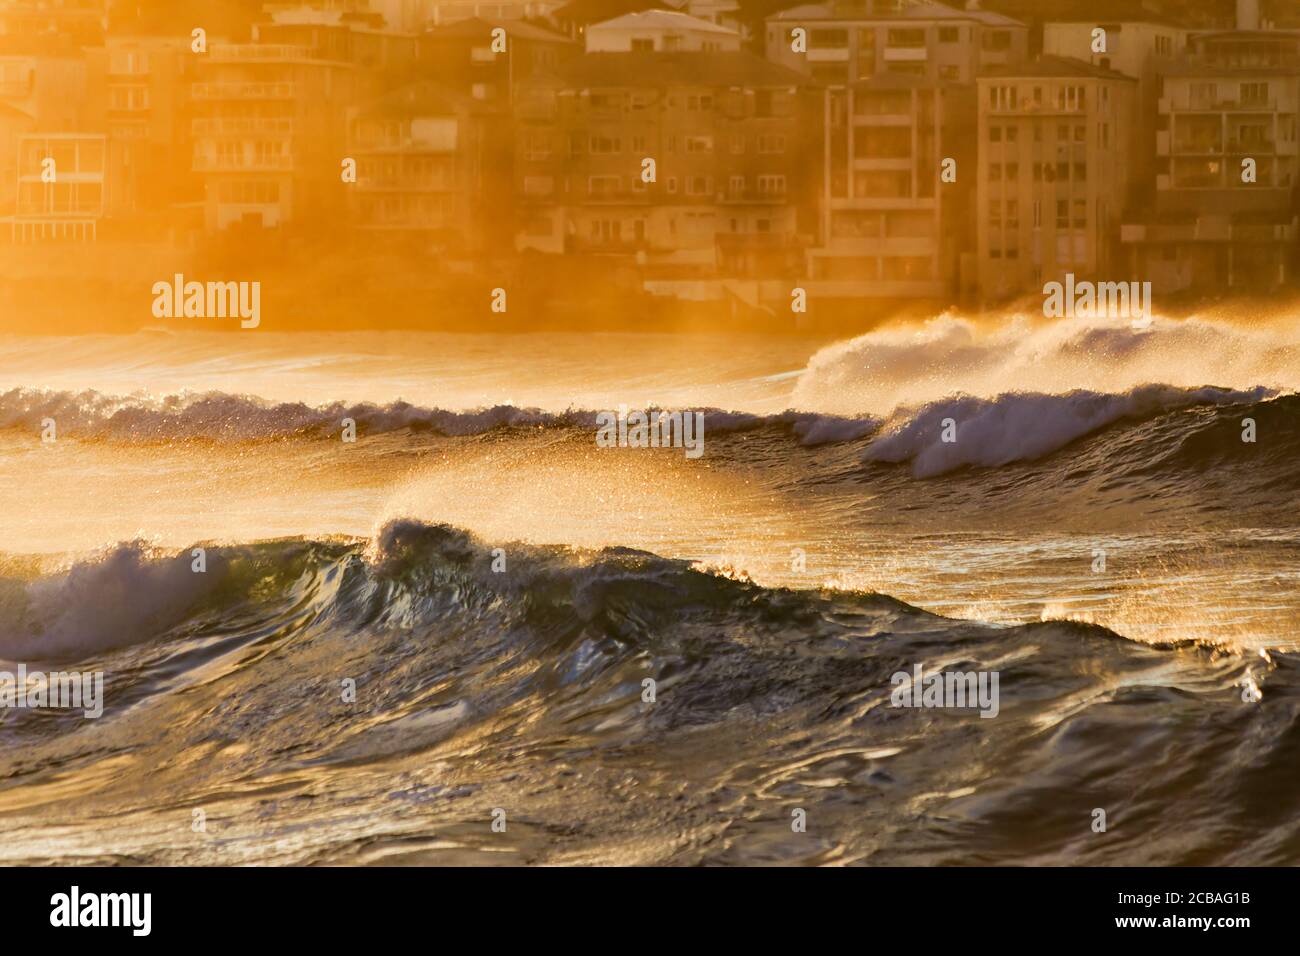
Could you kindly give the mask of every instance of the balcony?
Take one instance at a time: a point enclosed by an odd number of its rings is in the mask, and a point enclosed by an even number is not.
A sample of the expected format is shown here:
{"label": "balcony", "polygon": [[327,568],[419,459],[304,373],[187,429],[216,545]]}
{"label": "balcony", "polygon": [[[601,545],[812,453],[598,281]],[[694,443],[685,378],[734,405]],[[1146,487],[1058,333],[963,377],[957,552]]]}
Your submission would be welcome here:
{"label": "balcony", "polygon": [[1227,144],[1227,152],[1247,156],[1276,153],[1274,140],[1266,139],[1253,139],[1248,141],[1236,139],[1230,139]]}
{"label": "balcony", "polygon": [[290,118],[263,118],[229,117],[227,118],[198,118],[193,120],[191,126],[192,134],[196,137],[210,136],[214,137],[276,134],[277,135],[292,135],[294,131],[294,120]]}
{"label": "balcony", "polygon": [[1275,112],[1279,109],[1277,99],[1257,100],[1223,99],[1207,97],[1180,98],[1165,97],[1160,99],[1158,104],[1159,112],[1163,114],[1186,112]]}
{"label": "balcony", "polygon": [[[1205,155],[1219,155],[1223,153],[1223,142],[1215,139],[1180,138],[1175,140],[1172,147],[1172,152],[1178,154]],[[1170,151],[1167,147],[1163,155],[1168,155]]]}
{"label": "balcony", "polygon": [[1266,242],[1288,243],[1296,241],[1297,223],[1230,223],[1225,217],[1219,216],[1178,223],[1151,223],[1125,224],[1121,226],[1121,239],[1122,243],[1237,242]]}
{"label": "balcony", "polygon": [[287,172],[294,170],[294,159],[292,155],[265,156],[218,156],[207,154],[200,154],[193,157],[193,172]]}
{"label": "balcony", "polygon": [[928,60],[928,49],[923,46],[918,47],[885,47],[883,51],[883,61],[888,62],[924,62]]}
{"label": "balcony", "polygon": [[298,94],[297,84],[287,82],[265,83],[250,82],[204,82],[193,84],[191,90],[192,99],[204,101],[225,100],[291,100],[296,98]]}
{"label": "balcony", "polygon": [[314,53],[309,47],[284,44],[222,44],[213,46],[208,55],[209,62],[226,63],[255,63],[301,61],[311,59]]}

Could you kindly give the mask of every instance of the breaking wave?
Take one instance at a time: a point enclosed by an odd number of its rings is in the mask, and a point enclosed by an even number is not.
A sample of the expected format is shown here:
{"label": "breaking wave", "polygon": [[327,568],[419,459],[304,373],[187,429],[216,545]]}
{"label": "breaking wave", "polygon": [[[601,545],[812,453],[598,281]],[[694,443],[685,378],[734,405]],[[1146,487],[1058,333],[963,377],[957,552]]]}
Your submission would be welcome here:
{"label": "breaking wave", "polygon": [[[22,766],[47,766],[23,784],[35,788],[74,767],[94,767],[102,740],[140,769],[98,779],[83,798],[119,822],[98,839],[139,861],[387,861],[399,853],[426,862],[520,861],[985,863],[1026,858],[1079,863],[1300,862],[1300,826],[1285,803],[1263,800],[1293,779],[1300,699],[1296,668],[1284,654],[1253,659],[1189,644],[1150,647],[1087,624],[1048,622],[1006,628],[941,618],[880,594],[772,589],[640,551],[505,546],[501,552],[457,529],[402,519],[366,540],[289,540],[212,548],[206,574],[191,573],[188,554],[150,554],[130,544],[52,574],[6,581],[0,653],[23,660],[56,657],[105,670],[105,711],[92,737],[72,718],[20,713],[0,724],[6,781]],[[1000,717],[891,707],[891,676],[921,663],[928,670],[994,670],[1001,673]],[[175,841],[155,828],[139,846],[123,836],[134,812],[201,804],[223,825],[222,841]],[[360,815],[387,814],[385,828],[350,842],[347,829],[317,818],[320,787]],[[1088,840],[1089,812],[1099,804],[1140,839]],[[498,805],[511,808],[510,838],[489,845],[480,824]],[[275,817],[259,820],[240,793],[278,786]],[[790,834],[791,806],[808,810],[809,835]],[[1262,691],[1262,700],[1243,702],[1246,682]],[[339,695],[346,678],[355,684],[355,703]],[[294,839],[265,835],[273,821]],[[105,616],[103,609],[128,604],[132,612]],[[205,582],[178,587],[186,574]]]}

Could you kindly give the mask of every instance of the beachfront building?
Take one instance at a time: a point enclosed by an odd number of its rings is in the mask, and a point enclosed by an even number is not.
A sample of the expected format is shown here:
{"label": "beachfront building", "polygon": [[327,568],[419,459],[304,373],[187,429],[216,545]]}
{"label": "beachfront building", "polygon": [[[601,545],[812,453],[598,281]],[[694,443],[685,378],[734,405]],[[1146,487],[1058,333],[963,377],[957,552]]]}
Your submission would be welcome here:
{"label": "beachfront building", "polygon": [[1043,52],[1049,55],[1072,58],[1121,73],[1136,80],[1137,117],[1131,145],[1129,179],[1132,195],[1125,198],[1127,205],[1137,205],[1154,190],[1158,101],[1162,73],[1185,52],[1189,29],[1171,21],[1153,18],[1098,19],[1085,9],[1072,19],[1046,22],[1043,26]]}
{"label": "beachfront building", "polygon": [[206,229],[213,232],[237,225],[247,228],[275,228],[329,217],[341,196],[337,187],[345,138],[347,109],[353,102],[356,69],[346,61],[318,54],[302,46],[213,43],[199,64],[191,92],[194,107],[192,168],[204,184]]}
{"label": "beachfront building", "polygon": [[357,181],[349,191],[353,227],[375,236],[420,243],[424,248],[451,254],[498,253],[509,245],[510,156],[507,118],[488,105],[424,81],[390,93],[357,109],[349,124],[349,153],[357,162]]}
{"label": "beachfront building", "polygon": [[[927,0],[833,0],[829,3],[798,6],[774,14],[766,19],[765,53],[770,60],[807,74],[826,86],[845,86],[881,75],[900,75],[928,80],[932,83],[972,83],[980,70],[1022,61],[1028,54],[1028,31],[1026,25],[990,10],[956,8]],[[796,28],[804,30],[803,49],[796,49]]]}
{"label": "beachfront building", "polygon": [[107,36],[102,46],[86,49],[88,126],[106,133],[110,190],[105,197],[106,216],[117,218],[154,218],[160,220],[176,205],[200,200],[201,193],[191,168],[190,87],[197,58],[190,51],[189,37]]}
{"label": "beachfront building", "polygon": [[562,5],[562,0],[438,0],[433,6],[432,22],[436,25],[452,24],[464,20],[478,18],[513,21],[548,19],[554,11]]}
{"label": "beachfront building", "polygon": [[[432,29],[424,37],[424,46],[428,55],[424,75],[448,88],[482,101],[509,104],[518,85],[541,73],[549,72],[581,52],[581,47],[567,36],[528,22],[472,17]],[[503,41],[505,48],[504,53],[499,48]]]}
{"label": "beachfront building", "polygon": [[17,192],[14,213],[8,224],[11,242],[19,243],[58,241],[94,241],[103,216],[106,179],[106,141],[104,136],[73,133],[43,133],[19,137],[17,156]]}
{"label": "beachfront building", "polygon": [[1070,58],[1043,56],[1032,62],[989,71],[978,79],[978,157],[975,205],[979,286],[983,299],[995,301],[1039,290],[1046,281],[1060,281],[1067,272],[1082,278],[1116,281],[1134,278],[1116,247],[1127,189],[1128,163],[1134,120],[1136,80],[1115,71]]}
{"label": "beachfront building", "polygon": [[[546,252],[628,256],[647,276],[667,281],[733,275],[796,276],[802,268],[804,239],[800,234],[799,207],[809,196],[807,144],[814,142],[802,93],[806,78],[748,52],[587,53],[521,88],[516,115],[516,191],[522,209],[516,247]],[[653,163],[653,182],[643,181],[648,160]]]}
{"label": "beachfront building", "polygon": [[1152,281],[1156,292],[1200,291],[1229,292],[1236,288],[1269,288],[1285,282],[1294,270],[1294,251],[1297,235],[1297,116],[1300,109],[1300,34],[1279,31],[1240,30],[1193,35],[1188,54],[1163,69],[1156,127],[1156,188],[1151,202],[1127,219],[1121,233],[1132,272]]}
{"label": "beachfront building", "polygon": [[[951,301],[960,292],[961,255],[970,245],[968,200],[975,173],[972,148],[974,87],[934,82],[924,77],[886,74],[825,91],[825,167],[821,178],[820,243],[809,251],[809,292],[821,298],[870,300],[879,307],[915,300]],[[943,182],[943,163],[951,162],[953,181]]]}
{"label": "beachfront building", "polygon": [[[1025,25],[994,12],[911,0],[840,0],[797,7],[770,16],[765,23],[767,56],[824,84],[819,210],[819,244],[809,252],[809,292],[820,298],[867,301],[879,309],[922,300],[940,303],[961,295],[975,269],[969,251],[973,244],[969,207],[973,193],[974,81],[980,70],[1024,58],[1028,40]],[[955,164],[955,180],[943,182],[944,161]]]}
{"label": "beachfront building", "polygon": [[738,32],[677,11],[648,10],[628,14],[587,26],[584,36],[586,52],[707,52],[722,51],[735,52],[741,50],[742,38]]}
{"label": "beachfront building", "polygon": [[0,42],[11,38],[26,41],[47,37],[56,38],[78,44],[90,44],[100,42],[108,23],[110,0],[0,0]]}
{"label": "beachfront building", "polygon": [[39,51],[0,55],[0,103],[30,116],[40,130],[68,132],[79,130],[88,117],[86,106],[87,78],[86,62],[79,53],[67,50],[65,44],[45,43]]}

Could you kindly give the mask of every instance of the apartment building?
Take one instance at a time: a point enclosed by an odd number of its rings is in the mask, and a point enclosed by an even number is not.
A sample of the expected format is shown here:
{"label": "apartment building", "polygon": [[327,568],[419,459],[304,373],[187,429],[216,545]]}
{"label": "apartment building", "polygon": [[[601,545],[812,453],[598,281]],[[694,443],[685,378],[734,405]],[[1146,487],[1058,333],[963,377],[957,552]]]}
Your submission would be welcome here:
{"label": "apartment building", "polygon": [[735,52],[741,49],[742,39],[739,33],[706,20],[675,11],[649,10],[628,14],[587,26],[584,36],[586,52]]}
{"label": "apartment building", "polygon": [[84,59],[69,52],[67,39],[50,34],[23,38],[24,42],[5,45],[25,52],[0,55],[0,217],[0,241],[31,242],[96,239],[104,209],[104,188],[108,176],[103,153],[103,138],[91,123],[87,102],[87,71]]}
{"label": "apartment building", "polygon": [[495,108],[425,81],[394,91],[356,110],[349,124],[349,153],[357,161],[357,182],[349,188],[353,226],[372,235],[419,243],[426,249],[435,248],[444,254],[499,254],[510,242],[511,155],[507,117]]}
{"label": "apartment building", "polygon": [[[919,299],[951,302],[961,291],[962,255],[973,242],[968,207],[975,174],[973,151],[974,86],[936,83],[922,76],[885,74],[825,92],[825,152],[820,201],[821,243],[809,251],[809,292],[821,298],[874,299],[876,305]],[[952,160],[955,182],[944,182],[941,177],[944,160]]]}
{"label": "apartment building", "polygon": [[72,133],[42,133],[19,137],[17,156],[17,192],[14,213],[8,223],[10,241],[17,243],[56,241],[94,241],[103,216],[106,178],[106,138],[101,136]]}
{"label": "apartment building", "polygon": [[1115,19],[1097,19],[1095,14],[1079,13],[1080,19],[1046,22],[1043,26],[1043,52],[1049,55],[1067,57],[1117,71],[1136,79],[1137,115],[1130,155],[1130,182],[1134,195],[1125,198],[1131,204],[1137,203],[1154,188],[1157,114],[1161,73],[1173,62],[1184,54],[1190,30],[1167,20]]}
{"label": "apartment building", "polygon": [[25,41],[47,37],[55,37],[78,44],[96,43],[101,40],[108,24],[110,0],[0,0],[0,39],[15,38]]}
{"label": "apartment building", "polygon": [[1131,280],[1128,265],[1117,249],[1135,113],[1136,80],[1115,71],[1070,58],[1043,56],[1030,63],[990,71],[978,79],[977,255],[980,290],[984,299],[994,301],[1040,290],[1046,281],[1061,280],[1066,273],[1107,281]]}
{"label": "apartment building", "polygon": [[107,36],[102,46],[86,49],[88,126],[107,135],[109,189],[105,197],[105,215],[121,219],[160,218],[177,204],[199,201],[202,195],[191,164],[190,90],[197,58],[190,50],[189,37]]}
{"label": "apartment building", "polygon": [[429,65],[429,52],[420,33],[387,29],[379,13],[328,9],[297,8],[284,10],[270,10],[268,19],[252,24],[252,38],[255,43],[306,48],[317,60],[349,63],[357,69],[358,95],[364,99],[397,85],[405,85],[417,78],[421,69]]}
{"label": "apartment building", "polygon": [[441,0],[371,0],[370,7],[383,17],[386,29],[399,32],[420,33],[433,22]]}
{"label": "apartment building", "polygon": [[[772,15],[766,19],[765,51],[770,60],[803,73],[828,86],[844,86],[880,75],[904,75],[937,83],[972,83],[980,70],[1025,60],[1028,50],[1028,31],[1026,25],[990,10],[955,8],[926,0],[833,0],[829,3],[799,6]],[[794,29],[803,29],[803,49],[796,49]]]}
{"label": "apartment building", "polygon": [[[428,53],[426,75],[444,86],[483,101],[511,102],[515,87],[537,74],[551,71],[581,52],[581,47],[567,36],[527,22],[472,17],[430,30],[425,36],[424,43]],[[496,38],[502,36],[505,47],[504,53],[499,48],[501,41]]]}
{"label": "apartment building", "polygon": [[[804,95],[807,78],[745,52],[636,53],[588,53],[521,87],[516,117],[516,180],[522,224],[516,244],[520,250],[631,256],[648,276],[668,279],[728,275],[797,275],[802,267],[804,238],[799,231],[799,208],[810,196],[808,145],[815,142]],[[643,181],[649,160],[653,162],[653,182]]]}
{"label": "apartment building", "polygon": [[[828,4],[799,6],[766,19],[767,56],[825,84],[819,243],[809,254],[809,291],[821,298],[872,299],[877,306],[913,300],[950,300],[961,293],[963,274],[974,271],[968,252],[973,243],[969,211],[973,190],[974,81],[980,70],[1024,58],[1028,40],[1024,25],[993,12],[914,0],[837,0]],[[941,178],[943,160],[956,161],[957,180],[945,183]]]}
{"label": "apartment building", "polygon": [[85,58],[65,51],[61,44],[41,51],[18,54],[0,54],[0,102],[32,117],[41,130],[68,132],[77,130],[89,119],[86,107],[87,74]]}
{"label": "apartment building", "polygon": [[206,230],[221,230],[237,224],[247,227],[309,226],[311,220],[334,222],[342,199],[339,170],[345,151],[347,110],[355,103],[356,71],[352,63],[319,55],[305,46],[213,43],[198,65],[191,93],[194,108],[192,168],[204,184]]}
{"label": "apartment building", "polygon": [[451,24],[464,20],[478,18],[514,21],[548,19],[554,11],[562,5],[561,0],[438,0],[433,9],[433,24],[438,25]]}
{"label": "apartment building", "polygon": [[1150,203],[1127,220],[1121,233],[1133,268],[1165,293],[1187,290],[1226,292],[1238,286],[1265,288],[1285,282],[1293,274],[1297,226],[1297,112],[1300,107],[1300,34],[1279,31],[1241,30],[1193,35],[1188,54],[1163,69],[1156,127],[1156,190]]}

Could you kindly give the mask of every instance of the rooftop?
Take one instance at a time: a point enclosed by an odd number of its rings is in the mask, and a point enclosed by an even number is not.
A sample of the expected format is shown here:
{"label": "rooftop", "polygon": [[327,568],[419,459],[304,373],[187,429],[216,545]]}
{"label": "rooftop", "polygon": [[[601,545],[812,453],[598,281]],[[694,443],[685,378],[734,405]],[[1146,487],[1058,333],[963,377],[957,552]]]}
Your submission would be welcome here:
{"label": "rooftop", "polygon": [[536,25],[523,20],[492,20],[476,17],[472,17],[449,24],[430,28],[427,32],[430,36],[437,38],[460,38],[489,40],[494,29],[501,28],[505,30],[507,37],[527,40],[568,44],[573,42],[568,36]]}
{"label": "rooftop", "polygon": [[711,33],[729,37],[739,36],[734,31],[705,20],[680,12],[655,9],[629,13],[604,21],[590,24],[588,30],[605,29],[654,29],[702,32]]}
{"label": "rooftop", "polygon": [[989,26],[1012,27],[1025,26],[1020,21],[996,12],[979,9],[959,9],[928,0],[908,0],[898,7],[880,7],[872,8],[830,3],[802,5],[770,15],[769,20],[787,21],[796,20],[800,21],[823,20],[854,22],[910,20],[915,21],[975,21]]}
{"label": "rooftop", "polygon": [[1136,82],[1132,77],[1117,71],[1074,58],[1051,55],[1042,55],[1034,60],[1015,63],[986,69],[980,73],[980,78],[1015,77],[1049,77],[1110,79]]}
{"label": "rooftop", "polygon": [[619,87],[648,86],[660,87],[694,85],[711,86],[816,86],[809,77],[745,51],[727,52],[612,52],[586,53],[556,68],[553,75],[567,85],[580,87],[593,86]]}

